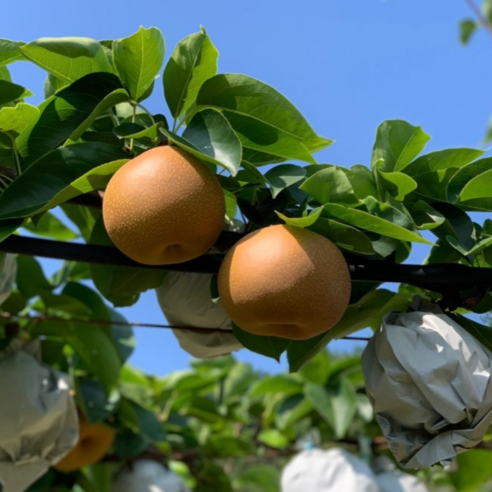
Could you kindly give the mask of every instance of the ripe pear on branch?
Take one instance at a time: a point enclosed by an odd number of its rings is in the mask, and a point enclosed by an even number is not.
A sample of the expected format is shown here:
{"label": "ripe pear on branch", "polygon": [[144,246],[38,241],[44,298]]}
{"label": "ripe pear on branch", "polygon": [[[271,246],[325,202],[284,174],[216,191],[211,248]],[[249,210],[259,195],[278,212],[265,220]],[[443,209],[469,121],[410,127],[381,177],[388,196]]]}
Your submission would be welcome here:
{"label": "ripe pear on branch", "polygon": [[106,229],[112,241],[127,256],[140,263],[151,265],[176,264],[197,258],[207,252],[219,237],[223,225],[225,213],[225,199],[218,179],[203,163],[189,154],[175,147],[167,146],[160,146],[147,151],[133,159],[117,171],[108,184],[104,198],[103,215]]}
{"label": "ripe pear on branch", "polygon": [[275,225],[251,233],[238,242],[227,254],[221,266],[218,282],[220,297],[225,309],[235,323],[243,330],[258,335],[281,337],[296,340],[308,339],[327,331],[339,321],[348,306],[351,290],[350,276],[347,264],[341,252],[331,241],[316,233],[297,227],[285,225]]}

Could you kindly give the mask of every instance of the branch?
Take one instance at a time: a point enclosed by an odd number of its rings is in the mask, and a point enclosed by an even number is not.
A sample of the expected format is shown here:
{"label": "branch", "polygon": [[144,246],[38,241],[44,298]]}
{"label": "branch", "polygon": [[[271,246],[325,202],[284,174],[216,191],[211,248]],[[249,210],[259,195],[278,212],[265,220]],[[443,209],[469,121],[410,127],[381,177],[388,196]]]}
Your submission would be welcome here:
{"label": "branch", "polygon": [[[446,293],[453,297],[462,290],[473,288],[492,289],[492,268],[474,268],[459,264],[414,265],[398,264],[384,261],[370,260],[358,256],[346,254],[345,257],[348,263],[352,281],[382,283],[386,282],[405,283],[437,292]],[[64,242],[12,235],[0,243],[0,251],[10,253],[89,263],[145,269],[215,274],[219,270],[224,255],[210,253],[193,260],[179,264],[153,266],[137,263],[126,256],[114,247]],[[243,236],[237,233],[223,232],[216,245],[223,249],[229,247]]]}
{"label": "branch", "polygon": [[492,26],[488,19],[485,17],[480,9],[473,0],[465,0],[465,1],[469,6],[471,10],[472,10],[479,21],[486,30],[488,34],[492,36]]}

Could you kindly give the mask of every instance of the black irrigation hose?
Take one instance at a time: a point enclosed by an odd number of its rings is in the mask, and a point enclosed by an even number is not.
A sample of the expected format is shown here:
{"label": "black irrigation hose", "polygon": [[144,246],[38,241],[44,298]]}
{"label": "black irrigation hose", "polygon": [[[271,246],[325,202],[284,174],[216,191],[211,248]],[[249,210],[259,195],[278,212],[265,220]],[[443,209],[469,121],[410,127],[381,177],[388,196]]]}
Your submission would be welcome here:
{"label": "black irrigation hose", "polygon": [[[487,290],[492,288],[492,268],[474,268],[458,264],[414,265],[396,264],[383,261],[374,261],[351,255],[346,255],[352,281],[382,283],[388,282],[405,283],[439,292],[456,292],[470,288]],[[222,254],[207,254],[188,262],[174,265],[152,266],[140,264],[130,259],[114,247],[64,242],[12,235],[0,243],[0,251],[10,253],[89,263],[162,270],[212,274],[218,272],[223,256]],[[225,249],[233,244],[243,235],[224,232],[216,245],[220,249]]]}

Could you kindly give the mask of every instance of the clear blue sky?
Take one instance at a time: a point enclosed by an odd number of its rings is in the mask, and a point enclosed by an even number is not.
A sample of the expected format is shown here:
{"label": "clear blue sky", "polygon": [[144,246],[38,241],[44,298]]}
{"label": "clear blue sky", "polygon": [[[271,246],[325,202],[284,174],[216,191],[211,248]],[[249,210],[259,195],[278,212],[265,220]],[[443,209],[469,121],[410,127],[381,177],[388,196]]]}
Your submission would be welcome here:
{"label": "clear blue sky", "polygon": [[[304,0],[252,0],[248,2],[225,0],[190,0],[175,2],[163,0],[116,1],[110,0],[86,0],[82,2],[63,2],[58,0],[28,1],[17,8],[13,7],[2,24],[2,38],[29,41],[46,36],[85,36],[100,39],[112,39],[129,35],[141,26],[158,26],[166,37],[167,59],[177,41],[204,25],[220,53],[219,66],[220,72],[242,72],[271,84],[294,102],[319,134],[338,141],[318,155],[319,161],[347,166],[357,163],[368,164],[377,125],[387,119],[400,118],[421,126],[433,137],[427,149],[434,150],[447,147],[480,146],[492,108],[491,88],[492,80],[492,39],[480,31],[469,47],[463,48],[457,40],[459,20],[471,14],[464,0]],[[160,374],[187,367],[189,356],[181,350],[170,332],[139,329],[137,333],[137,348],[131,363],[149,372]],[[44,76],[41,70],[24,63],[17,63],[12,69],[14,80],[36,92],[35,102],[41,101]],[[122,311],[129,319],[135,321],[164,322],[153,293],[147,293],[136,306]],[[285,366],[245,352],[237,357],[251,362],[258,368],[277,371]],[[165,106],[160,85],[156,84],[155,93],[147,104],[154,111],[164,112]],[[424,251],[420,248],[412,256],[413,261],[421,261]],[[51,261],[42,261],[48,272],[59,264]],[[339,349],[350,350],[349,342],[336,342]]]}

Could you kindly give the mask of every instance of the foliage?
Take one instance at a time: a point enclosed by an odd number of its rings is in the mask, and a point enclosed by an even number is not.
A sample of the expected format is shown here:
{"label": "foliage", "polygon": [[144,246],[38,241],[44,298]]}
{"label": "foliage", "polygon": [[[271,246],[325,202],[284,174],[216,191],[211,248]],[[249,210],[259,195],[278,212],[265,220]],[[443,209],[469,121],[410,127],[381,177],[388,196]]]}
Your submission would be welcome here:
{"label": "foliage", "polygon": [[[430,138],[422,128],[400,120],[385,121],[378,127],[370,165],[341,166],[317,162],[315,154],[333,142],[317,134],[299,111],[285,96],[266,84],[247,75],[218,73],[218,52],[204,28],[180,41],[164,67],[165,41],[157,28],[143,29],[125,39],[100,41],[84,38],[45,38],[27,44],[0,39],[0,240],[17,233],[110,246],[102,224],[100,210],[73,204],[75,197],[102,191],[115,171],[133,157],[158,145],[174,145],[195,155],[217,173],[226,198],[228,218],[242,218],[246,232],[281,222],[312,230],[335,242],[346,253],[389,266],[406,261],[415,242],[429,247],[427,264],[458,263],[473,267],[492,266],[492,221],[474,222],[468,212],[492,212],[492,160],[476,149],[456,148],[423,153]],[[78,403],[91,421],[107,420],[119,430],[113,453],[120,463],[151,449],[185,464],[180,469],[200,491],[254,490],[272,492],[279,465],[295,448],[296,440],[317,428],[322,442],[335,442],[378,433],[364,394],[358,357],[336,359],[322,351],[328,342],[367,327],[376,328],[387,311],[407,308],[413,294],[423,291],[403,284],[397,293],[366,283],[354,284],[350,306],[341,321],[328,333],[300,342],[252,336],[234,326],[235,334],[248,349],[278,359],[285,353],[293,374],[264,377],[230,358],[194,363],[193,369],[164,378],[149,377],[125,365],[133,346],[132,331],[113,307],[135,304],[142,292],[160,286],[164,273],[143,269],[67,262],[48,280],[34,258],[20,256],[16,291],[1,308],[16,321],[23,337],[42,337],[44,362],[70,374]],[[44,101],[37,108],[25,102],[32,93],[11,81],[8,63],[31,62],[47,72]],[[51,472],[31,490],[76,490],[73,483],[87,491],[98,490],[97,472],[86,470],[71,478]],[[154,114],[142,104],[158,85],[161,72],[167,110]],[[11,319],[1,320],[2,347],[9,343]],[[492,307],[488,292],[474,310],[483,313]],[[469,23],[463,26],[463,41],[469,40],[473,29]],[[255,460],[228,460],[253,455]],[[271,467],[269,455],[279,460]]]}

